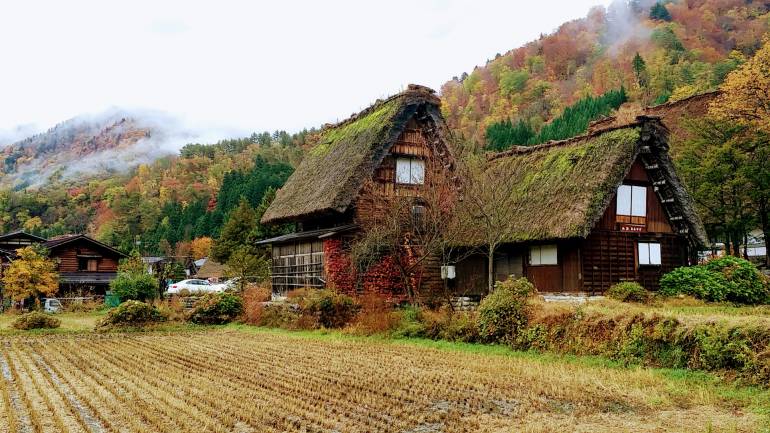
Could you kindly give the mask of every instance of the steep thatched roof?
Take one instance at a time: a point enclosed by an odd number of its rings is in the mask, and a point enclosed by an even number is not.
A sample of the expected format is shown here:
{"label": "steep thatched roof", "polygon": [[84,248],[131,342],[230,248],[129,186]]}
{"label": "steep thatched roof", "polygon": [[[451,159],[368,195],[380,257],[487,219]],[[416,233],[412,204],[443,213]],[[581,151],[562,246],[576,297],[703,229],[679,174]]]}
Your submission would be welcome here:
{"label": "steep thatched roof", "polygon": [[445,133],[445,127],[439,109],[440,101],[432,89],[411,84],[407,90],[377,103],[344,121],[324,129],[316,146],[311,149],[283,187],[277,191],[275,199],[262,218],[262,223],[273,223],[310,217],[343,213],[355,199],[365,179],[370,176],[404,129],[408,120],[419,111],[435,124],[441,133]]}
{"label": "steep thatched roof", "polygon": [[637,157],[647,166],[657,165],[657,175],[662,182],[657,193],[661,198],[674,199],[665,209],[675,218],[671,225],[681,233],[687,233],[693,245],[704,245],[707,239],[703,226],[694,210],[693,203],[675,174],[672,162],[667,153],[666,130],[658,118],[639,116],[635,122],[598,131],[568,140],[527,147],[518,147],[490,157],[488,170],[494,170],[495,178],[506,179],[505,185],[513,188],[505,205],[515,210],[511,228],[506,238],[510,243],[586,237],[603,214]]}

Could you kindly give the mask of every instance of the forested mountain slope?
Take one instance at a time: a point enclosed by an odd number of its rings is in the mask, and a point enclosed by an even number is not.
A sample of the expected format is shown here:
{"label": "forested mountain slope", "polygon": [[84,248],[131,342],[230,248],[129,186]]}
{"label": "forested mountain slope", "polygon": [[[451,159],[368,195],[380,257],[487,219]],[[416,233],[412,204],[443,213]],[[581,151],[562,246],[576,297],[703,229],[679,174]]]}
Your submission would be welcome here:
{"label": "forested mountain slope", "polygon": [[162,139],[163,131],[148,123],[122,112],[115,111],[101,116],[83,116],[65,121],[46,131],[9,145],[0,149],[0,184],[17,188],[40,186],[48,182],[49,178],[69,178],[87,175],[106,175],[132,167],[159,156],[157,147],[151,143]]}
{"label": "forested mountain slope", "polygon": [[594,7],[585,18],[565,23],[554,32],[494,58],[484,65],[451,80],[442,86],[443,110],[449,124],[459,135],[480,145],[486,144],[486,130],[495,123],[509,121],[515,126],[520,122],[536,132],[546,123],[561,115],[567,107],[587,97],[596,97],[612,90],[624,89],[630,104],[640,107],[681,99],[716,88],[730,72],[758,49],[768,28],[770,4],[743,0],[686,0],[655,2],[650,0],[617,0],[608,8]]}

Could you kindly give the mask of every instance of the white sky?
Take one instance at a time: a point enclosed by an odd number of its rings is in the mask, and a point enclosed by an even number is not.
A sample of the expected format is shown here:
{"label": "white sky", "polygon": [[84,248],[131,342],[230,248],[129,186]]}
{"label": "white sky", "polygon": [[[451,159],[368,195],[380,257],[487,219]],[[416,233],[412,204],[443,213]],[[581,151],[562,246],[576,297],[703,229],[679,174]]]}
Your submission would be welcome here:
{"label": "white sky", "polygon": [[82,113],[95,113],[112,106],[164,110],[199,128],[229,129],[246,132],[281,129],[292,131],[342,119],[379,98],[396,92],[413,82],[438,89],[446,81],[494,57],[552,30],[565,21],[585,16],[592,5],[609,4],[609,0],[529,1],[298,1],[83,1],[3,1],[0,5],[0,137],[22,124],[42,129]]}

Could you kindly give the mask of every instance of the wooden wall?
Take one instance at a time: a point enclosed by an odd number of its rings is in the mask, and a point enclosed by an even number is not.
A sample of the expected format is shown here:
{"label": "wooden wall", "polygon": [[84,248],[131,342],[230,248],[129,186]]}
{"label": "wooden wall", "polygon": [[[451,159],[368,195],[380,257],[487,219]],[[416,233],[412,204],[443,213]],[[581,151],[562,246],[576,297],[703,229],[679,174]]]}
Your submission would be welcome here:
{"label": "wooden wall", "polygon": [[120,257],[108,250],[99,248],[87,241],[78,240],[55,247],[50,251],[50,257],[59,262],[58,269],[59,272],[80,272],[78,259],[78,255],[93,256],[101,256],[97,261],[97,268],[95,272],[116,272]]}

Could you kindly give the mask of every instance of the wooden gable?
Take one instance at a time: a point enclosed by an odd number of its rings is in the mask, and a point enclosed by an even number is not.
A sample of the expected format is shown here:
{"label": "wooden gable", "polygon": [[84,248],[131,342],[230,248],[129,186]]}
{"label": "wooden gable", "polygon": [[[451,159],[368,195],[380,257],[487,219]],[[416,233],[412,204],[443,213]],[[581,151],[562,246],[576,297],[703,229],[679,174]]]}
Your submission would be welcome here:
{"label": "wooden gable", "polygon": [[646,171],[642,162],[637,159],[632,165],[622,184],[646,187],[646,216],[642,220],[632,220],[617,216],[617,197],[613,197],[600,220],[596,224],[595,229],[601,230],[624,231],[646,233],[674,233],[655,188]]}

